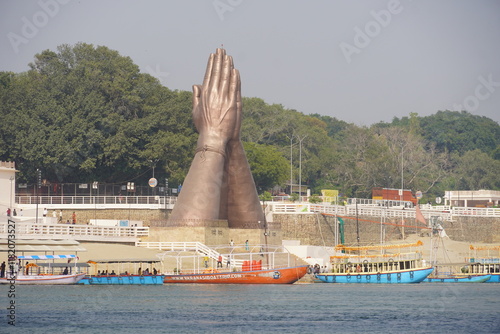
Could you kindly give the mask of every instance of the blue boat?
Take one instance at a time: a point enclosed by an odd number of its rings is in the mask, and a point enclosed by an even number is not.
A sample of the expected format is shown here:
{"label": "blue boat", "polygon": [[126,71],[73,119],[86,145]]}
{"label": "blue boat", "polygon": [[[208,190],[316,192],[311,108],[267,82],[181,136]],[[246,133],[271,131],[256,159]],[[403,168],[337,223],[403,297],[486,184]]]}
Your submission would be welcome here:
{"label": "blue boat", "polygon": [[468,264],[468,273],[472,275],[490,275],[489,279],[484,282],[487,283],[500,283],[500,245],[492,246],[476,246],[470,245],[470,250],[471,252],[470,257],[466,258]]}
{"label": "blue boat", "polygon": [[[330,257],[332,268],[331,273],[322,273],[314,275],[321,281],[327,283],[358,283],[381,284],[416,283],[422,282],[435,270],[423,260],[421,251],[413,250],[406,252],[400,251],[406,247],[419,247],[424,244],[420,241],[414,244],[365,246],[349,247],[342,245],[336,246],[337,255]],[[397,250],[392,253],[391,250]]]}
{"label": "blue boat", "polygon": [[486,283],[500,283],[500,273],[493,273],[489,276],[492,276],[486,281],[484,282]]}
{"label": "blue boat", "polygon": [[[88,285],[163,285],[165,275],[160,274],[153,266],[161,264],[159,259],[112,259],[110,260],[90,260],[86,263],[92,265],[93,274],[89,274],[79,282],[79,284]],[[110,274],[107,270],[112,268],[114,268]],[[135,272],[138,274],[131,274],[128,270]],[[114,272],[116,268],[117,273]]]}
{"label": "blue boat", "polygon": [[424,282],[437,283],[482,283],[488,281],[491,277],[491,275],[469,275],[465,276],[461,275],[461,276],[438,277],[429,277],[424,280]]}
{"label": "blue boat", "polygon": [[90,276],[86,277],[79,281],[79,284],[90,285],[163,285],[165,275],[110,275],[106,276]]}
{"label": "blue boat", "polygon": [[408,270],[395,272],[373,273],[369,273],[337,274],[331,273],[317,274],[316,277],[322,281],[328,283],[382,283],[386,284],[407,283],[418,283],[424,281],[428,275],[432,273],[433,268],[426,268],[424,269]]}

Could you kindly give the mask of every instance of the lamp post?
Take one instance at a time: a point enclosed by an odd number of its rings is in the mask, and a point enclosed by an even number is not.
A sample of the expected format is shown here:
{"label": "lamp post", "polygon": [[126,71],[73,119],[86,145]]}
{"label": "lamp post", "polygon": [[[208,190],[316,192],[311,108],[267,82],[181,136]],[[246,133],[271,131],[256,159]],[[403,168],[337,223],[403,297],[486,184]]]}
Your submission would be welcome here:
{"label": "lamp post", "polygon": [[[127,190],[128,194],[135,192],[135,183],[133,182],[128,182],[127,185]],[[130,222],[131,214],[131,201],[129,197],[127,197],[127,201],[129,205],[129,220]]]}
{"label": "lamp post", "polygon": [[301,166],[302,154],[302,141],[308,136],[306,135],[302,137],[303,138],[297,137],[299,141],[299,180],[299,201],[302,202],[301,183],[301,174],[302,170]]}
{"label": "lamp post", "polygon": [[94,181],[91,188],[91,193],[93,188],[95,190],[93,198],[94,204],[94,219],[97,226],[96,217],[96,208],[97,198],[95,192],[97,192],[97,197],[98,195],[98,182],[96,181]]}
{"label": "lamp post", "polygon": [[294,138],[293,132],[291,136],[286,135],[288,136],[286,137],[290,139],[290,197],[292,193],[292,189],[293,171],[292,167],[293,153],[293,136]]}
{"label": "lamp post", "polygon": [[[403,153],[404,147],[402,143],[401,150],[401,192],[400,197],[401,203],[404,199],[404,185],[403,172],[404,166]],[[403,204],[402,202],[401,204]]]}
{"label": "lamp post", "polygon": [[13,182],[15,178],[16,177],[12,176],[9,178],[10,182],[10,208],[12,211],[13,202],[12,198],[13,190]]}
{"label": "lamp post", "polygon": [[36,213],[35,222],[37,225],[38,221],[38,211],[39,197],[39,193],[41,186],[41,170],[39,169],[36,170],[37,176],[37,184],[35,189],[36,193]]}

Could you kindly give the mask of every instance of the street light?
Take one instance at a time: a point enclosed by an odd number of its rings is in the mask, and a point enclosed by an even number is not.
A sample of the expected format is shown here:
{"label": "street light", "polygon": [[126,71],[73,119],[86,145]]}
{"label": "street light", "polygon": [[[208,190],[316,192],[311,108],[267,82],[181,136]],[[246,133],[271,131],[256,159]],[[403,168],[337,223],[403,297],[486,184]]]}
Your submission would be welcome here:
{"label": "street light", "polygon": [[286,135],[288,136],[286,137],[290,139],[290,196],[292,195],[292,191],[293,191],[292,187],[293,181],[293,167],[292,163],[293,159],[293,136],[294,138],[293,132],[291,136]]}
{"label": "street light", "polygon": [[[401,150],[401,195],[400,193],[401,199],[400,197],[401,203],[404,199],[404,185],[403,172],[404,166],[403,153],[404,147],[402,143]],[[401,204],[403,204],[402,202]]]}
{"label": "street light", "polygon": [[[94,193],[93,199],[94,203],[94,220],[97,225],[96,214],[96,206],[97,200],[95,192]],[[98,194],[98,182],[96,181],[95,180],[92,184],[91,191],[92,193],[92,189],[96,190]]]}
{"label": "street light", "polygon": [[13,181],[16,179],[14,178],[16,177],[12,176],[9,178],[11,187],[10,192],[10,209],[12,210],[13,203],[12,199],[13,189]]}
{"label": "street light", "polygon": [[38,221],[38,212],[39,198],[39,194],[41,187],[41,171],[42,170],[38,169],[36,171],[37,180],[37,184],[35,188],[36,194],[36,213],[35,222],[37,225]]}
{"label": "street light", "polygon": [[302,148],[302,141],[309,135],[306,135],[301,138],[297,136],[300,145],[299,148],[299,201],[302,202],[301,183],[301,174],[302,170],[301,166]]}

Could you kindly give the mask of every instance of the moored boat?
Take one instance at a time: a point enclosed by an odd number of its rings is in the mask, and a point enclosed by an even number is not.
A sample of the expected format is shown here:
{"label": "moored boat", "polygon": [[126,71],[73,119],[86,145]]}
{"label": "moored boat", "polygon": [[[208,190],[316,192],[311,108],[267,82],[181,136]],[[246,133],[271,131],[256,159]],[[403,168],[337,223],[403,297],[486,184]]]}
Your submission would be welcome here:
{"label": "moored boat", "polygon": [[293,284],[307,273],[308,265],[291,265],[291,255],[283,246],[261,245],[246,245],[228,247],[224,246],[203,249],[203,253],[196,253],[180,255],[176,252],[167,251],[160,256],[164,262],[168,259],[175,260],[176,266],[172,273],[165,274],[164,283],[235,284]]}
{"label": "moored boat", "polygon": [[451,275],[447,276],[428,277],[423,281],[425,282],[436,283],[482,283],[488,281],[491,277],[491,275]]}
{"label": "moored boat", "polygon": [[215,270],[211,270],[208,272],[193,274],[181,274],[165,275],[164,282],[167,283],[188,283],[223,284],[290,284],[294,283],[305,275],[307,271],[307,265],[302,265],[300,266],[279,268],[247,271],[221,272]]}
{"label": "moored boat", "polygon": [[487,283],[500,283],[500,246],[478,246],[470,245],[470,256],[465,259],[468,264],[468,274],[475,275],[490,275],[489,279],[484,282]]}
{"label": "moored boat", "polygon": [[[59,285],[76,284],[85,277],[85,273],[79,273],[78,270],[81,265],[77,263],[78,256],[74,255],[32,255],[30,256],[18,256],[11,262],[18,261],[18,265],[14,266],[6,273],[6,277],[0,278],[0,284],[33,285]],[[31,263],[27,262],[24,267],[20,265],[24,260],[35,260]],[[57,258],[67,260],[67,263],[56,263]],[[18,272],[14,271],[14,267],[19,268]],[[45,260],[53,261],[48,263],[38,261],[47,261]],[[74,260],[73,264],[69,263]]]}
{"label": "moored boat", "polygon": [[488,274],[476,274],[470,273],[471,269],[470,264],[466,263],[443,263],[441,264],[434,264],[434,272],[426,278],[424,282],[437,283],[482,283],[488,281],[492,276]]}
{"label": "moored boat", "polygon": [[10,276],[6,278],[0,278],[0,284],[12,284],[14,283],[20,285],[49,285],[72,284],[76,284],[80,281],[85,277],[85,272],[80,274],[64,275],[19,275],[14,278]]}
{"label": "moored boat", "polygon": [[104,276],[100,275],[98,276],[88,276],[82,279],[78,284],[91,285],[163,285],[164,275],[106,275]]}
{"label": "moored boat", "polygon": [[[424,244],[420,241],[414,244],[386,245],[364,246],[348,247],[343,245],[339,245],[334,248],[338,254],[330,257],[332,268],[332,273],[320,273],[315,275],[320,281],[328,283],[373,283],[386,284],[409,283],[417,283],[421,282],[432,273],[433,268],[425,262],[422,257],[422,252],[417,250],[413,251],[403,252],[402,249],[409,247],[419,247]],[[390,250],[397,250],[392,254]]]}
{"label": "moored boat", "polygon": [[[78,283],[85,285],[163,285],[164,275],[160,274],[153,265],[159,265],[160,261],[157,259],[109,259],[107,260],[91,260],[87,262],[94,267],[92,269],[93,273],[88,275]],[[116,268],[118,274],[114,272],[114,269],[110,272],[108,272],[108,268]],[[135,272],[138,274],[131,274],[128,270]]]}

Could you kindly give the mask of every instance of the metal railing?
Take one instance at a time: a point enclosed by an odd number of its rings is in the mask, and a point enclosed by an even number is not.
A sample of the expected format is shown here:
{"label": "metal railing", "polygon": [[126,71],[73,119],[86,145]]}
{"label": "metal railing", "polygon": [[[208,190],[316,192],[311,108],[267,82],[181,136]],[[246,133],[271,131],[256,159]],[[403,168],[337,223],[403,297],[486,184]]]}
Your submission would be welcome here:
{"label": "metal railing", "polygon": [[[206,256],[213,260],[217,260],[222,255],[223,262],[227,262],[227,256],[220,253],[214,249],[202,243],[198,242],[136,242],[135,245],[137,247],[143,247],[153,249],[157,249],[165,252],[157,256],[163,260],[166,256],[171,255],[170,252],[174,252],[178,253],[173,257],[177,256],[178,257],[180,253],[185,252],[195,252],[202,256]],[[231,261],[231,266],[240,266],[243,264],[243,260],[233,259]],[[224,252],[227,253],[232,253],[230,252]]]}
{"label": "metal railing", "polygon": [[[343,216],[367,216],[393,218],[415,218],[416,213],[414,208],[399,209],[358,205],[357,207],[348,205],[348,206],[320,204],[283,204],[273,203],[272,212],[278,214],[296,213],[297,214],[324,213]],[[438,210],[421,210],[425,218],[429,218],[432,216],[438,216],[443,217],[443,219],[449,220],[453,217],[451,213]]]}
{"label": "metal railing", "polygon": [[[271,255],[270,265],[271,269],[275,263],[275,256],[282,253],[287,255],[289,265],[290,261],[290,254],[283,245],[246,245],[246,244],[230,246],[226,245],[222,246],[208,246],[200,242],[141,242],[137,241],[134,246],[161,250],[165,252],[157,255],[163,262],[166,256],[176,258],[180,265],[182,262],[181,258],[193,258],[189,255],[182,256],[181,252],[191,252],[196,253],[200,256],[207,256],[209,259],[217,261],[220,255],[224,264],[228,260],[229,255],[231,268],[242,266],[246,257],[252,259],[252,256],[259,256],[259,259],[265,255]],[[237,252],[240,250],[244,250],[244,252]]]}
{"label": "metal railing", "polygon": [[16,196],[15,200],[18,205],[41,205],[50,208],[94,208],[99,209],[113,207],[127,207],[135,208],[139,207],[160,208],[172,208],[178,198],[174,196],[113,196]]}
{"label": "metal railing", "polygon": [[[340,205],[302,203],[288,203],[270,202],[269,205],[274,214],[285,214],[296,213],[294,214],[324,213],[351,216],[359,215],[360,216],[368,216],[394,218],[416,218],[416,208],[391,208],[368,205],[348,205],[344,206]],[[425,205],[421,207],[421,211],[425,218],[428,219],[433,216],[441,217],[446,220],[453,220],[454,216],[498,217],[500,217],[500,208],[481,208],[447,207],[443,206],[435,207]]]}
{"label": "metal railing", "polygon": [[[46,224],[24,223],[16,223],[15,233],[17,238],[24,239],[48,239],[52,238],[59,239],[91,240],[110,241],[137,241],[137,238],[149,236],[149,227],[128,227],[106,226],[102,226],[63,224]],[[4,223],[0,225],[0,238],[6,238],[8,231],[8,224]]]}
{"label": "metal railing", "polygon": [[[175,196],[60,196],[15,196],[16,203],[20,206],[39,204],[48,209],[100,209],[117,208],[158,209],[173,209],[177,199]],[[389,207],[378,205],[374,203],[353,205],[353,204],[344,205],[320,204],[314,204],[307,202],[288,203],[284,202],[269,202],[265,201],[266,214],[274,213],[281,214],[288,213],[303,214],[312,213],[324,213],[351,216],[357,214],[361,216],[381,216],[399,218],[415,218],[415,207]],[[453,220],[454,216],[500,217],[500,208],[457,207],[421,205],[421,210],[424,217],[439,216],[446,220]]]}

